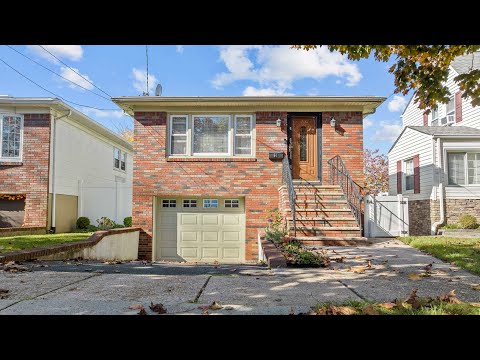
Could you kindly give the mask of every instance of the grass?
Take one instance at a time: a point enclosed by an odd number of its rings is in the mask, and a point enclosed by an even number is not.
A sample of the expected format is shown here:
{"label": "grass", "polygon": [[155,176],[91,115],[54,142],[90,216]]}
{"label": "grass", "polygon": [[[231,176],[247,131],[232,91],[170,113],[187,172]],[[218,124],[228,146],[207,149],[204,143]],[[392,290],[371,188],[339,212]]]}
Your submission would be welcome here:
{"label": "grass", "polygon": [[84,240],[91,236],[91,233],[65,233],[63,234],[56,234],[34,235],[4,237],[0,237],[0,253],[4,252],[8,252],[47,246],[74,242]]}
{"label": "grass", "polygon": [[449,262],[475,274],[480,275],[480,239],[445,237],[421,236],[415,237],[400,237],[397,239],[409,245],[424,251],[442,260]]}
{"label": "grass", "polygon": [[[420,308],[414,309],[408,304],[403,302],[401,306],[395,306],[391,308],[386,308],[384,304],[380,304],[362,301],[348,301],[339,305],[335,304],[336,310],[342,313],[350,315],[431,315],[480,315],[480,304],[471,305],[470,303],[453,303],[437,300],[419,298]],[[319,313],[326,312],[331,315],[331,303],[317,304],[313,309],[314,312]]]}

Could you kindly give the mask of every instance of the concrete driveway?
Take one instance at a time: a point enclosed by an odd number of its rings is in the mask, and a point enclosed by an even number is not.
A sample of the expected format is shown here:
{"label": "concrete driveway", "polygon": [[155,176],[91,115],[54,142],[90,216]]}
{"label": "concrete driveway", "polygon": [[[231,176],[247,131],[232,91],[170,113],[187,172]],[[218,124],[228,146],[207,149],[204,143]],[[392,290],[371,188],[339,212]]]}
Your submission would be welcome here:
{"label": "concrete driveway", "polygon": [[[147,308],[150,303],[162,303],[169,314],[202,314],[204,307],[216,301],[225,307],[219,310],[208,310],[209,314],[284,314],[306,312],[318,302],[340,302],[348,299],[384,301],[407,297],[413,288],[418,288],[418,296],[437,296],[455,289],[459,300],[480,302],[480,291],[472,290],[471,285],[480,283],[480,278],[441,261],[395,240],[382,240],[373,245],[361,247],[323,247],[330,257],[344,262],[332,262],[331,269],[322,268],[312,269],[271,269],[257,265],[200,265],[135,262],[109,265],[97,262],[55,262],[51,261],[24,263],[33,271],[17,273],[0,272],[0,289],[9,290],[7,297],[0,301],[0,314],[135,314],[139,311],[128,308],[133,305],[143,305],[149,314],[155,314]],[[431,276],[410,278],[412,273],[424,273],[423,267],[432,263]],[[352,267],[361,273],[348,271]]]}

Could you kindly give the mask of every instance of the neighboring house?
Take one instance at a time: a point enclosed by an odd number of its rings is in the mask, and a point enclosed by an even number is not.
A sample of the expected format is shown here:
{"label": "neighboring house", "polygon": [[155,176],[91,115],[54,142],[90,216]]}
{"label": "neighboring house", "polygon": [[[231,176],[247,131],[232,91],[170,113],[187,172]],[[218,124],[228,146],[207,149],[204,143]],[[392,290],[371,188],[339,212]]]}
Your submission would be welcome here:
{"label": "neighboring house", "polygon": [[76,219],[80,216],[87,216],[95,226],[97,218],[106,216],[122,224],[124,217],[131,216],[133,153],[131,144],[113,132],[56,98],[23,98],[0,96],[0,228],[13,227],[34,227],[62,232],[71,231],[75,226]]}
{"label": "neighboring house", "polygon": [[457,223],[461,214],[473,214],[480,222],[480,106],[472,107],[470,98],[463,99],[458,86],[452,79],[458,75],[469,72],[471,68],[480,69],[480,51],[470,55],[459,57],[452,62],[446,85],[452,95],[448,104],[440,104],[428,115],[424,115],[412,98],[402,114],[403,130],[389,151],[389,195],[402,194],[409,199],[410,235],[424,235],[435,233],[442,223]]}
{"label": "neighboring house", "polygon": [[[331,184],[331,175],[338,175],[327,162],[339,154],[348,172],[357,183],[363,184],[363,118],[374,111],[386,99],[378,97],[145,97],[113,97],[114,102],[135,118],[133,201],[133,225],[144,229],[140,236],[139,256],[145,259],[162,260],[239,262],[258,259],[258,232],[268,226],[272,211],[279,208],[300,240],[351,239],[360,239],[361,226],[353,215],[341,187]],[[296,191],[296,212],[292,210],[287,195]],[[293,214],[297,216],[295,229],[293,229]],[[335,158],[336,167],[341,165],[339,158]]]}

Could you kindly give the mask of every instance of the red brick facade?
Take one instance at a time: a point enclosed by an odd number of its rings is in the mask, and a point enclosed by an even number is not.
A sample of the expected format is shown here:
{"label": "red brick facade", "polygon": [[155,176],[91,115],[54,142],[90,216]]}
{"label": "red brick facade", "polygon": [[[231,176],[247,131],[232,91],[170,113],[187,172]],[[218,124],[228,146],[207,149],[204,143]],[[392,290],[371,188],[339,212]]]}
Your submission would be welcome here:
{"label": "red brick facade", "polygon": [[[280,118],[286,121],[288,112],[256,112],[256,159],[221,159],[196,161],[196,159],[177,161],[166,158],[167,113],[163,112],[135,112],[135,125],[133,191],[133,226],[142,228],[144,232],[140,235],[139,258],[152,259],[153,215],[154,196],[234,196],[245,197],[246,225],[246,260],[255,260],[258,252],[257,240],[258,230],[266,227],[270,211],[279,207],[279,188],[282,184],[282,162],[269,160],[269,151],[288,151],[284,141],[287,137],[286,127],[276,127],[276,120]],[[358,112],[323,113],[323,171],[326,172],[326,161],[335,155],[340,154],[357,182],[363,180],[363,139],[362,114]],[[329,124],[331,116],[335,117],[345,132],[341,135],[333,132],[333,128]]]}
{"label": "red brick facade", "polygon": [[[340,155],[354,181],[363,187],[364,177],[363,133],[363,117],[362,112],[322,112],[322,173],[324,182],[328,182],[328,166],[327,161],[336,155]],[[332,117],[335,118],[337,125],[335,129],[329,124]]]}
{"label": "red brick facade", "polygon": [[25,207],[25,215],[24,226],[32,226],[47,227],[49,176],[50,132],[51,114],[24,114],[24,121],[23,144],[23,158],[21,163],[0,163],[0,193],[13,194],[26,194]]}

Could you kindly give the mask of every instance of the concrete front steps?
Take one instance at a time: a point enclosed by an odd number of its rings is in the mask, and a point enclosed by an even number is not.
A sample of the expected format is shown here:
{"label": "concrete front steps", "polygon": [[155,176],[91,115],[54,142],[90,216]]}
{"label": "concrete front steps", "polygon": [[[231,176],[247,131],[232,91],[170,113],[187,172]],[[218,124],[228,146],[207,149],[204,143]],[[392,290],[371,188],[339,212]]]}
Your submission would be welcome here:
{"label": "concrete front steps", "polygon": [[322,246],[333,245],[356,245],[366,242],[366,238],[361,236],[361,230],[354,217],[341,187],[337,185],[322,185],[317,182],[294,182],[294,186],[296,194],[295,206],[296,220],[296,236],[294,236],[293,218],[291,214],[287,218],[290,238],[298,240],[305,244]]}

